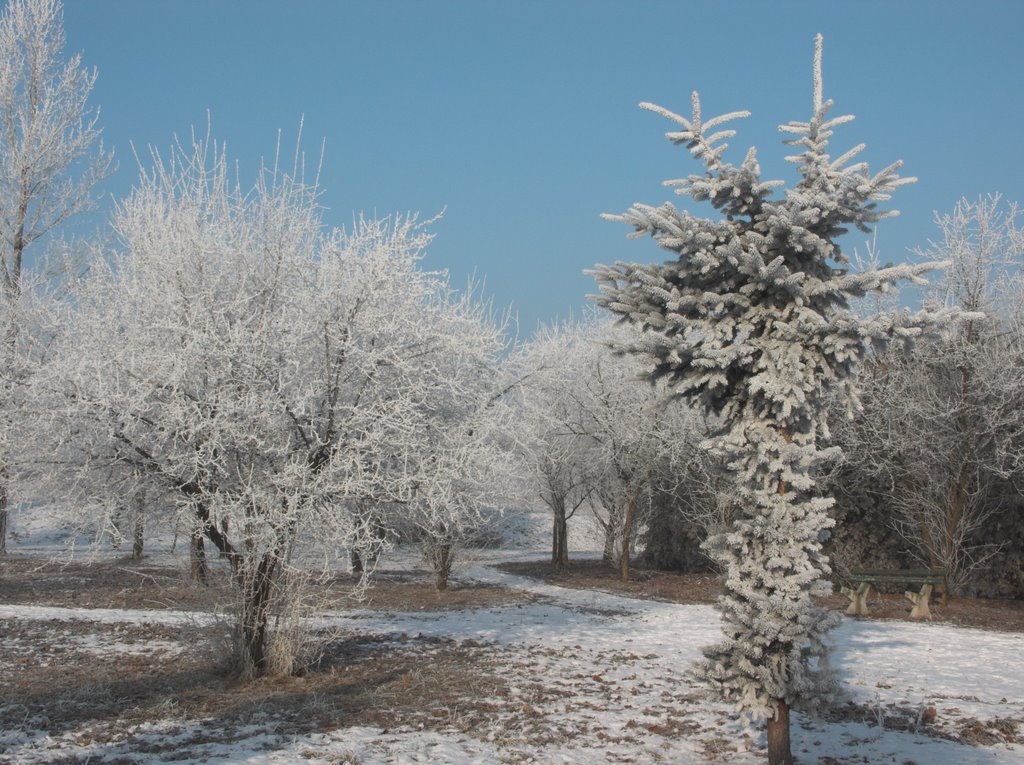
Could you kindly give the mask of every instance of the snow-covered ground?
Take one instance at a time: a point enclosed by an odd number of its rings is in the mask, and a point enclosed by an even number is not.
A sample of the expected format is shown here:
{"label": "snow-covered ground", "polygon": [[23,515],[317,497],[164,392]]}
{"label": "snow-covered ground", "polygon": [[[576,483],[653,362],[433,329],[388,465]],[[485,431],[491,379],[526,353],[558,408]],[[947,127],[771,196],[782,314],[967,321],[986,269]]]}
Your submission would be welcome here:
{"label": "snow-covered ground", "polygon": [[[298,734],[257,715],[244,724],[176,716],[143,722],[99,737],[89,726],[53,735],[27,719],[21,728],[0,731],[0,762],[25,764],[67,762],[112,763],[185,762],[262,764],[304,762],[316,764],[479,763],[754,763],[763,761],[763,734],[732,720],[729,708],[708,699],[687,673],[703,647],[719,638],[719,619],[713,607],[642,601],[593,591],[565,589],[506,574],[490,565],[513,554],[492,553],[473,564],[462,576],[529,591],[534,599],[502,607],[398,613],[360,610],[323,614],[324,623],[389,644],[418,645],[424,661],[441,656],[454,643],[475,646],[505,681],[505,697],[486,700],[493,712],[467,730],[457,706],[448,707],[449,724],[388,729],[346,726],[324,733]],[[1024,722],[1024,635],[916,623],[846,620],[835,633],[834,660],[853,702],[824,721],[795,715],[792,745],[800,763],[882,763],[932,765],[1024,763],[1024,745],[1001,742],[972,746],[959,741],[969,729],[995,734],[1001,721]],[[30,622],[83,650],[146,657],[146,650],[172,656],[188,645],[165,637],[147,649],[117,639],[116,632],[87,637],[61,627],[84,620],[110,625],[194,625],[203,622],[197,614],[159,610],[73,609],[0,605],[0,625]],[[4,639],[0,667],[21,648],[16,640]],[[413,564],[411,557],[386,561],[389,569]]]}

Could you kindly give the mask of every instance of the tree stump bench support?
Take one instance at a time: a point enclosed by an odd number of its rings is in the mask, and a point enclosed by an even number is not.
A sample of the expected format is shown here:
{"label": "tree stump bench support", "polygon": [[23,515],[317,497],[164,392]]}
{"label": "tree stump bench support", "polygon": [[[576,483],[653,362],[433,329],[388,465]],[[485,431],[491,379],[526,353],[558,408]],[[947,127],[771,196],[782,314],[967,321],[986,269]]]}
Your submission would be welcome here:
{"label": "tree stump bench support", "polygon": [[906,590],[904,595],[912,604],[910,615],[913,620],[931,619],[929,602],[934,586],[938,585],[945,587],[948,571],[944,569],[910,569],[908,570],[864,570],[851,572],[848,578],[850,582],[858,585],[856,589],[845,587],[841,588],[841,593],[849,597],[851,602],[845,614],[856,616],[869,616],[867,600],[873,589],[880,583],[920,584],[920,591]]}
{"label": "tree stump bench support", "polygon": [[845,613],[848,615],[859,616],[867,616],[869,613],[867,601],[873,590],[872,583],[868,581],[864,581],[859,583],[856,589],[845,587],[840,588],[841,593],[849,597],[851,602]]}
{"label": "tree stump bench support", "polygon": [[922,586],[920,592],[907,591],[903,594],[913,605],[910,615],[912,619],[930,619],[929,600],[934,585],[927,583]]}

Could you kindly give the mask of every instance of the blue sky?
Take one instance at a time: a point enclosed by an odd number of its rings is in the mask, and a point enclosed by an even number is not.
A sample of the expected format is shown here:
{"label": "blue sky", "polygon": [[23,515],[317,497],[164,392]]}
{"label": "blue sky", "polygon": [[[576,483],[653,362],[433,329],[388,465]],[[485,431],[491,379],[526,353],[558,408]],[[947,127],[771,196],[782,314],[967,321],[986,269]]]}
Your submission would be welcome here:
{"label": "blue sky", "polygon": [[[108,199],[126,194],[138,173],[129,145],[164,147],[212,114],[213,132],[245,170],[273,152],[278,128],[290,147],[303,114],[305,149],[315,157],[326,140],[322,200],[329,225],[347,225],[355,214],[418,211],[427,218],[446,208],[425,265],[449,271],[458,285],[475,272],[498,306],[512,305],[527,336],[537,324],[578,310],[594,283],[580,271],[598,262],[660,260],[663,254],[649,241],[626,241],[623,226],[600,220],[600,212],[620,212],[636,201],[657,204],[671,197],[659,183],[695,171],[698,165],[662,137],[669,124],[636,106],[645,99],[688,114],[690,91],[700,90],[706,116],[742,108],[754,112],[740,127],[729,155],[738,162],[749,145],[757,145],[765,177],[792,179],[777,124],[810,115],[813,36],[825,34],[825,95],[858,120],[835,134],[835,154],[863,140],[869,147],[863,156],[876,170],[898,158],[919,180],[892,200],[903,216],[881,223],[876,240],[884,260],[900,260],[934,234],[933,211],[949,211],[958,198],[998,191],[1024,203],[1024,57],[1018,40],[1024,25],[1024,2],[988,0],[971,5],[949,0],[861,0],[857,3],[564,0],[331,2],[316,0],[65,0],[67,45],[100,71],[92,102],[101,107],[106,142],[117,151],[120,169],[102,188]],[[865,236],[852,233],[843,246],[863,250]],[[694,212],[707,209],[678,198]]]}

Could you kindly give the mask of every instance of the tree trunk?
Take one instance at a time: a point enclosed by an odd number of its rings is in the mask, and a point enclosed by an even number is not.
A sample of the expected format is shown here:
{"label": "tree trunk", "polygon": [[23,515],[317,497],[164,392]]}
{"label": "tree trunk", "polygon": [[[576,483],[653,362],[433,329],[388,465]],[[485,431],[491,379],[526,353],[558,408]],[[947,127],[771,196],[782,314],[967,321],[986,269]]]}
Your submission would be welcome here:
{"label": "tree trunk", "polygon": [[[7,541],[9,517],[9,476],[6,464],[7,450],[0,446],[0,556],[7,555]],[[3,424],[10,432],[10,418],[5,415]],[[5,394],[5,401],[0,405],[5,409],[9,400]],[[4,394],[7,393],[8,383],[4,382]]]}
{"label": "tree trunk", "polygon": [[[21,298],[22,292],[21,278],[25,228],[29,201],[23,185],[16,212],[16,228],[9,262],[4,262],[6,278],[3,285],[4,299],[7,303],[9,320],[4,330],[5,369],[0,406],[0,414],[3,418],[3,425],[9,434],[12,429],[15,358],[20,327],[14,317],[16,313],[15,309]],[[6,555],[10,496],[9,445],[0,446],[0,555]]]}
{"label": "tree trunk", "polygon": [[[789,705],[784,699],[775,699],[775,715],[768,720],[767,731],[768,757],[769,765],[793,765],[793,758],[791,752],[789,722]],[[778,495],[783,495],[789,490],[789,483],[785,480],[780,480],[777,489]],[[784,427],[779,431],[787,444],[792,443],[792,437],[788,429]]]}
{"label": "tree trunk", "polygon": [[610,504],[608,511],[608,520],[606,524],[598,517],[604,531],[603,561],[614,567],[618,565],[618,558],[616,555],[616,543],[619,538],[619,524],[618,511],[611,509],[616,506]]}
{"label": "tree trunk", "polygon": [[374,568],[380,556],[381,544],[386,539],[387,529],[379,518],[379,514],[375,513],[371,518],[369,525],[371,532],[372,541],[363,543],[357,540],[350,551],[350,566],[352,575],[361,575]]}
{"label": "tree trunk", "polygon": [[448,581],[453,560],[453,553],[452,546],[447,543],[440,543],[434,557],[434,565],[436,577],[436,589],[440,592],[445,592],[448,588]]}
{"label": "tree trunk", "polygon": [[197,529],[192,532],[190,540],[190,546],[191,579],[194,583],[206,586],[208,583],[208,567],[205,552],[204,540],[201,532]]}
{"label": "tree trunk", "polygon": [[568,564],[567,535],[567,520],[564,499],[555,501],[553,509],[552,560],[552,564],[557,568],[562,568]]}
{"label": "tree trunk", "polygon": [[141,559],[143,555],[144,541],[144,522],[145,490],[139,490],[133,500],[133,545],[132,558],[137,561]]}
{"label": "tree trunk", "polygon": [[[10,476],[7,461],[9,452],[5,446],[0,446],[0,556],[7,555],[7,542],[9,518],[9,492]],[[6,410],[11,406],[11,382],[4,380],[3,385],[3,399],[0,403],[0,410]],[[2,426],[6,428],[8,433],[12,428],[10,412],[0,411],[0,415],[3,419]],[[8,361],[9,369],[13,367],[13,349],[10,349],[11,356]]]}
{"label": "tree trunk", "polygon": [[793,765],[794,761],[791,751],[789,721],[789,706],[784,700],[776,699],[776,714],[768,720],[767,733],[768,757],[769,765]]}
{"label": "tree trunk", "polygon": [[637,495],[638,491],[634,486],[630,491],[630,497],[623,525],[621,550],[619,564],[619,577],[621,582],[628,582],[630,579],[630,555],[632,528],[637,510]]}
{"label": "tree trunk", "polygon": [[558,549],[560,544],[559,539],[560,530],[558,509],[557,511],[557,504],[553,509],[552,547],[552,564],[557,567],[558,563]]}
{"label": "tree trunk", "polygon": [[568,565],[569,561],[567,526],[567,519],[563,517],[561,520],[561,526],[559,540],[559,546],[557,555],[558,561],[557,565],[562,568]]}
{"label": "tree trunk", "polygon": [[[9,514],[8,512],[6,492],[2,492],[0,496],[0,556],[7,555],[7,534]],[[1,477],[0,482],[4,482]]]}
{"label": "tree trunk", "polygon": [[241,585],[242,609],[241,629],[242,633],[242,674],[258,676],[266,674],[269,664],[267,629],[269,620],[272,590],[276,573],[278,556],[272,553],[264,556],[252,574],[243,578]]}
{"label": "tree trunk", "polygon": [[136,511],[134,519],[133,538],[133,549],[132,556],[133,560],[139,561],[143,557],[144,541],[144,518],[141,507],[136,507]]}

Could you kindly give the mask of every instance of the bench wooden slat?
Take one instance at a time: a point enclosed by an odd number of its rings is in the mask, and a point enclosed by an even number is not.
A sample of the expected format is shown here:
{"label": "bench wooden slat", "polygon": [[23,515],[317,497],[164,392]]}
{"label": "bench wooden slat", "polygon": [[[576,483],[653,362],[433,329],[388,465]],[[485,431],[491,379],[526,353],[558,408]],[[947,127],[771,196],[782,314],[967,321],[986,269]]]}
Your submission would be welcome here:
{"label": "bench wooden slat", "polygon": [[945,569],[908,569],[906,570],[874,570],[852,571],[848,578],[853,582],[864,582],[869,581],[878,582],[923,583],[940,584],[945,580],[947,573]]}

